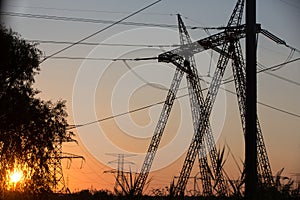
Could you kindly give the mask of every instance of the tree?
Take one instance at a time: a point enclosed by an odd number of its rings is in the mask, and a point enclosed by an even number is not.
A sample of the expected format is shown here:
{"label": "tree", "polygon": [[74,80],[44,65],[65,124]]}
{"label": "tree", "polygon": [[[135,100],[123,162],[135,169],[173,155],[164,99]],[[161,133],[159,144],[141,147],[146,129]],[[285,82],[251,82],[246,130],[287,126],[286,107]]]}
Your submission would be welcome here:
{"label": "tree", "polygon": [[50,191],[53,179],[50,174],[49,163],[54,150],[53,145],[58,139],[62,141],[67,137],[66,132],[67,122],[66,120],[67,114],[65,110],[65,101],[59,101],[55,103],[49,101],[44,101],[35,96],[40,92],[33,88],[34,76],[39,72],[39,61],[42,55],[40,50],[37,49],[36,44],[29,43],[24,40],[16,33],[6,29],[1,24],[0,31],[1,44],[0,77],[0,189],[5,189],[9,188],[8,176],[13,169],[17,168],[23,172],[23,179],[22,183],[18,184],[15,189],[22,191],[29,191],[35,193],[39,193],[43,191]]}

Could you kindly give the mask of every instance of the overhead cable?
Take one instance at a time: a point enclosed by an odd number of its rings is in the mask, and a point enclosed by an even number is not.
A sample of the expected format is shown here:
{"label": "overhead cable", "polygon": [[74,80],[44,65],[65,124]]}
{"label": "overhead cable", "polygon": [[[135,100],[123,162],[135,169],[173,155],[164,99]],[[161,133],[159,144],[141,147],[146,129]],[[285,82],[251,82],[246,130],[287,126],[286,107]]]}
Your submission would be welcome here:
{"label": "overhead cable", "polygon": [[300,60],[300,58],[296,58],[291,60],[275,65],[274,65],[270,67],[265,68],[258,71],[258,73],[274,69],[285,65],[290,63],[295,62],[299,60]]}
{"label": "overhead cable", "polygon": [[[268,71],[263,71],[264,73],[279,79],[295,85],[300,86],[300,83],[293,80],[291,80],[285,77],[277,75],[277,74],[272,73]],[[257,63],[258,68],[261,70],[265,69],[266,67],[260,63]]]}
{"label": "overhead cable", "polygon": [[[158,105],[165,103],[165,101],[161,101],[159,102],[158,102],[141,107],[125,112],[115,115],[100,119],[90,122],[84,124],[76,125],[70,125],[68,130],[85,126],[101,122],[108,120],[125,115],[139,111]],[[293,113],[280,108],[278,108],[262,102],[256,102],[261,105],[272,109],[289,115],[300,118],[300,115],[298,114]],[[300,58],[296,59],[288,61],[288,63],[282,63],[259,71],[256,73],[260,73],[264,71],[269,70],[273,68],[293,62],[299,60]],[[221,89],[222,89],[232,94],[236,94],[236,93],[227,89],[221,87]],[[179,99],[187,96],[190,94],[185,94],[174,98],[177,99]],[[234,79],[223,82],[222,85],[235,81],[233,80]],[[204,91],[209,89],[207,88],[205,88],[201,90]]]}
{"label": "overhead cable", "polygon": [[[33,9],[52,10],[62,11],[79,12],[89,12],[100,13],[117,14],[129,14],[129,12],[124,11],[120,11],[102,10],[96,10],[88,9],[64,8],[51,7],[33,6],[25,6],[9,5],[8,3],[7,7],[13,7],[29,9]],[[171,14],[164,13],[150,12],[146,12],[148,13],[141,13],[144,15],[155,15],[168,16],[172,16],[176,14],[169,13]]]}
{"label": "overhead cable", "polygon": [[[136,22],[121,22],[110,20],[97,19],[87,18],[69,17],[53,15],[35,14],[28,13],[10,12],[0,12],[0,15],[3,15],[15,17],[41,19],[53,20],[62,21],[80,22],[89,23],[111,24],[118,22],[118,24],[130,26],[135,26],[152,27],[173,28],[177,29],[179,25],[171,24],[158,24],[154,23]],[[187,26],[187,29],[193,29],[191,30],[197,29],[201,29],[205,30],[209,29],[216,30],[224,29],[227,27],[211,27],[191,26]]]}
{"label": "overhead cable", "polygon": [[[165,48],[178,47],[181,45],[177,44],[133,44],[115,43],[107,43],[89,42],[80,42],[82,43],[78,43],[78,45],[96,46],[100,45],[101,46],[115,46],[120,47],[118,46],[131,47],[161,47]],[[68,41],[64,41],[46,40],[37,40],[27,39],[26,41],[35,43],[46,44],[72,44],[75,42]]]}
{"label": "overhead cable", "polygon": [[72,47],[94,36],[114,26],[131,17],[154,5],[158,3],[163,0],[158,0],[140,9],[125,17],[107,26],[106,27],[99,30],[83,38],[78,41],[71,44],[52,54],[51,55],[44,58],[40,63],[41,63],[50,58]]}

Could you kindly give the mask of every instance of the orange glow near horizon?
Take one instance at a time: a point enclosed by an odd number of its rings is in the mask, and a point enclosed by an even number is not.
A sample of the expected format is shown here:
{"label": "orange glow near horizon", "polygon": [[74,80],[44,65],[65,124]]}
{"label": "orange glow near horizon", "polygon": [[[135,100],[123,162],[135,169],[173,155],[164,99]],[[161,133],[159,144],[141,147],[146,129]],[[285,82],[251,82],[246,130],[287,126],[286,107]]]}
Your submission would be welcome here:
{"label": "orange glow near horizon", "polygon": [[19,182],[23,177],[23,172],[18,170],[14,170],[14,171],[10,176],[10,182],[14,183],[15,184]]}
{"label": "orange glow near horizon", "polygon": [[16,185],[21,182],[22,182],[24,178],[24,174],[23,173],[20,169],[16,168],[14,168],[14,170],[8,173],[8,190],[15,189]]}

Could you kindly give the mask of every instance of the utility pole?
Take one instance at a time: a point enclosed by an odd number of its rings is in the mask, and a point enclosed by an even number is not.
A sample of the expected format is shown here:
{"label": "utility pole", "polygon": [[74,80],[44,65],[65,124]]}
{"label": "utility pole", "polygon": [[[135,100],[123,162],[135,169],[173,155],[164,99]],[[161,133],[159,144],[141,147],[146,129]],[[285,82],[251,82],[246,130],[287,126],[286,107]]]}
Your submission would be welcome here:
{"label": "utility pole", "polygon": [[256,122],[257,114],[257,86],[256,63],[256,58],[257,54],[256,47],[256,0],[246,0],[246,108],[245,125],[246,129],[245,134],[245,195],[246,199],[252,200],[256,199],[258,185],[257,166],[257,126]]}

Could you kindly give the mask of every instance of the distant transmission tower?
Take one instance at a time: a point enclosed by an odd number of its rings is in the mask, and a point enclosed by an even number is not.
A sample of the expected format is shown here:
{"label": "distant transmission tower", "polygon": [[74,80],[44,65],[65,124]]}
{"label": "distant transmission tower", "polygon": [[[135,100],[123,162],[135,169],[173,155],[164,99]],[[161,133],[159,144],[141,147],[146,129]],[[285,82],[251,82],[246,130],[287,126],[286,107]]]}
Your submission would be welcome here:
{"label": "distant transmission tower", "polygon": [[68,193],[69,189],[67,188],[63,173],[63,171],[61,161],[63,159],[67,159],[71,161],[73,159],[80,159],[84,160],[84,156],[75,155],[70,153],[66,153],[62,152],[62,143],[69,142],[77,142],[76,140],[72,139],[73,134],[72,132],[68,132],[68,134],[66,138],[62,140],[57,135],[53,146],[54,150],[52,156],[51,154],[50,164],[49,166],[52,179],[52,191],[55,193]]}
{"label": "distant transmission tower", "polygon": [[[135,156],[135,154],[123,154],[111,153],[107,153],[107,155],[115,157],[117,157],[117,160],[114,160],[107,163],[110,164],[117,164],[117,170],[114,170],[104,171],[104,173],[111,173],[116,174],[115,178],[115,182],[114,191],[117,193],[122,193],[122,191],[126,181],[125,173],[128,173],[128,170],[126,172],[124,166],[126,164],[130,165],[135,164],[134,162],[126,161],[125,158]],[[129,171],[130,174],[132,172],[130,171]]]}

